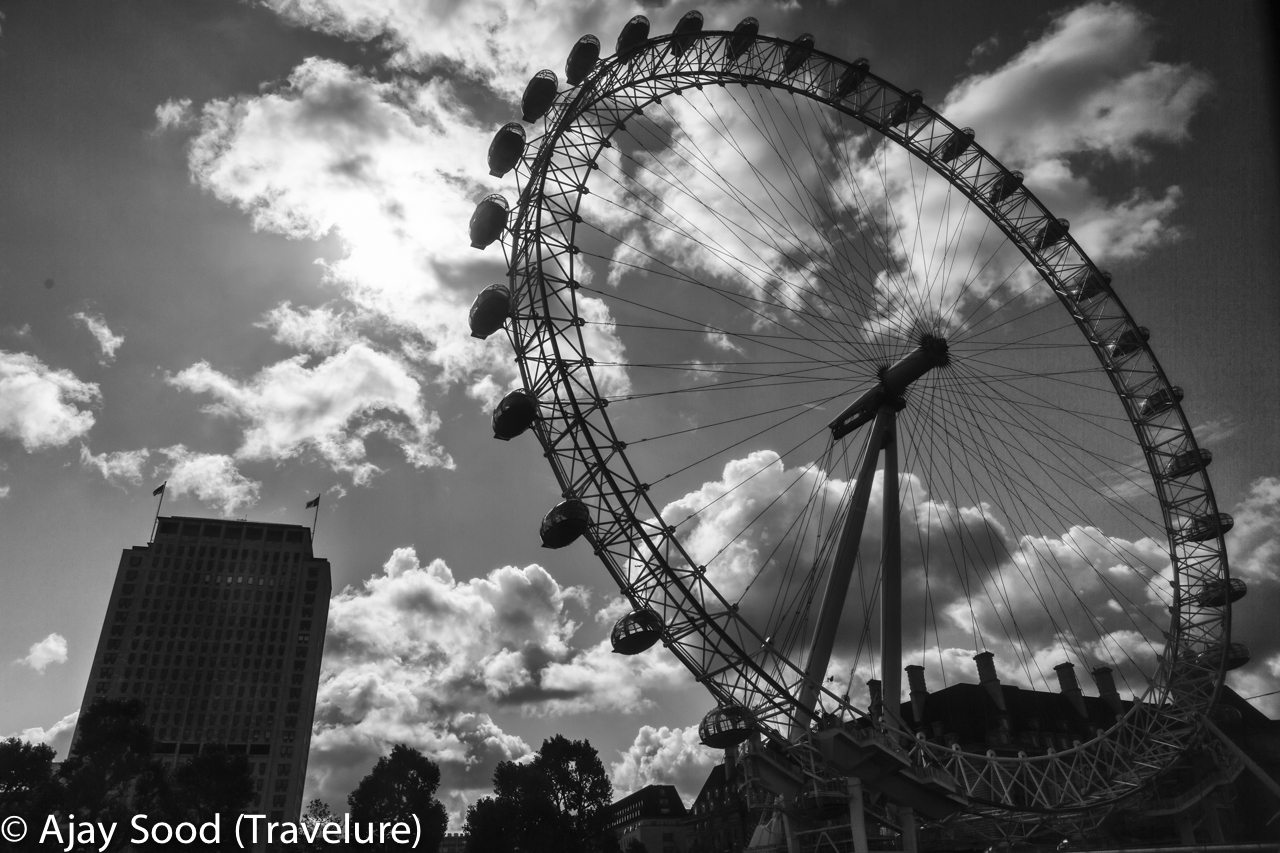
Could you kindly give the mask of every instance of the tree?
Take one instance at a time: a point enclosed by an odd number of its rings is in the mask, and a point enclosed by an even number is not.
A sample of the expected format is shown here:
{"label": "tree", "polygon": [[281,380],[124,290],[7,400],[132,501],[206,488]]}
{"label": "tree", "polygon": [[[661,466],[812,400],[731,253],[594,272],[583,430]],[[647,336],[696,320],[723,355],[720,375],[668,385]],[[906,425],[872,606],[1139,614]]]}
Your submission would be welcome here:
{"label": "tree", "polygon": [[[192,757],[172,772],[161,762],[152,758],[153,736],[145,721],[145,707],[139,700],[96,700],[79,720],[71,754],[59,773],[64,786],[63,807],[79,819],[102,822],[127,827],[132,816],[146,813],[153,823],[205,822],[218,813],[228,818],[241,813],[254,799],[254,781],[248,757],[214,747]],[[114,834],[112,848],[120,846],[129,834],[122,831]]]}
{"label": "tree", "polygon": [[[315,827],[322,827],[327,824],[339,822],[337,817],[332,811],[328,804],[319,798],[315,798],[308,802],[300,823],[309,829]],[[315,843],[309,843],[304,840],[300,842],[299,849],[305,853],[334,853],[340,846],[325,842],[317,832]]]}
{"label": "tree", "polygon": [[494,772],[494,797],[482,799],[468,809],[466,828],[469,853],[509,853],[517,849],[523,853],[584,853],[617,846],[602,838],[603,822],[612,793],[611,785],[595,750],[587,741],[572,741],[558,735],[546,740],[534,761],[526,763],[502,761]]}
{"label": "tree", "polygon": [[544,741],[534,764],[549,780],[553,799],[560,813],[567,818],[574,836],[589,847],[591,842],[603,828],[602,822],[612,798],[612,786],[597,752],[587,740],[571,741],[558,734]]}
{"label": "tree", "polygon": [[[166,773],[151,757],[152,735],[150,728],[143,722],[144,706],[139,700],[99,699],[79,718],[70,756],[58,771],[65,790],[64,808],[80,819],[126,826],[134,814],[161,811],[160,801],[167,795]],[[123,843],[120,833],[116,833],[112,847]]]}
{"label": "tree", "polygon": [[512,801],[491,797],[483,797],[468,807],[464,828],[467,853],[516,853],[520,821],[517,807]]}
{"label": "tree", "polygon": [[0,743],[0,806],[8,813],[12,810],[29,806],[43,794],[47,794],[50,786],[54,784],[53,760],[56,754],[53,748],[44,744],[33,744],[11,736]]}
{"label": "tree", "polygon": [[[16,816],[24,819],[29,827],[37,826],[50,814],[61,808],[61,791],[53,767],[55,749],[43,744],[33,744],[11,737],[0,743],[0,817]],[[30,836],[23,842],[12,844],[13,851],[37,850],[36,836]]]}
{"label": "tree", "polygon": [[233,821],[236,815],[241,814],[254,799],[254,782],[251,765],[245,755],[230,753],[215,747],[193,757],[175,770],[170,789],[170,810],[175,821],[190,821],[198,823],[209,820],[217,813]]}
{"label": "tree", "polygon": [[[447,826],[447,815],[443,805],[434,798],[440,781],[439,767],[415,749],[399,744],[394,746],[389,756],[381,756],[371,772],[364,777],[348,798],[351,821],[355,824],[404,822],[413,827],[415,815],[421,823],[422,839],[416,850],[434,853],[438,850]],[[411,849],[407,843],[402,849]]]}

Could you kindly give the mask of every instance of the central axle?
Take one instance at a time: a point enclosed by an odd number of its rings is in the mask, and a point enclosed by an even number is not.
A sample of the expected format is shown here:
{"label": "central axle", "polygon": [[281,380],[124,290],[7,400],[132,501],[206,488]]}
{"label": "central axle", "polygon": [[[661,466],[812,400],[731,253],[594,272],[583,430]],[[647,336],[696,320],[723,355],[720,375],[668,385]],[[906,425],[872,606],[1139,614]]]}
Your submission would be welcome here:
{"label": "central axle", "polygon": [[878,383],[862,394],[829,424],[834,439],[841,438],[872,420],[883,405],[890,405],[898,409],[902,407],[904,394],[909,386],[933,368],[944,366],[949,363],[949,349],[946,340],[933,335],[924,335],[917,348],[893,364],[880,369]]}

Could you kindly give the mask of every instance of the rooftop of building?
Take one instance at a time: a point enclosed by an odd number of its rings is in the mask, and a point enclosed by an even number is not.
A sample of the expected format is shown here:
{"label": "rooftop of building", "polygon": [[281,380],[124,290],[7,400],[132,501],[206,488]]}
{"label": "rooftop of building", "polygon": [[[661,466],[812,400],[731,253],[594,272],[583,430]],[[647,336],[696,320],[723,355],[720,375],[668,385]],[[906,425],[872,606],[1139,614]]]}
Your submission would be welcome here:
{"label": "rooftop of building", "polygon": [[254,521],[246,519],[217,519],[183,516],[162,516],[157,519],[156,531],[154,541],[159,543],[216,539],[228,542],[242,541],[297,544],[305,545],[309,549],[312,542],[311,529],[304,525]]}
{"label": "rooftop of building", "polygon": [[673,785],[648,785],[609,805],[609,825],[644,819],[667,818],[680,818],[686,815],[687,811],[679,794]]}

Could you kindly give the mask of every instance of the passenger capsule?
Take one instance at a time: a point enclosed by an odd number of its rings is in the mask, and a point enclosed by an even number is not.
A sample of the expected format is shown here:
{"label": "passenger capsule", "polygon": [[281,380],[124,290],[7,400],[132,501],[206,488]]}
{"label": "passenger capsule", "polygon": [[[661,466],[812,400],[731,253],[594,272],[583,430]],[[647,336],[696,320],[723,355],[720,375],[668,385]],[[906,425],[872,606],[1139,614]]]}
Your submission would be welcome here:
{"label": "passenger capsule", "polygon": [[488,150],[487,160],[491,176],[502,177],[518,163],[525,147],[526,136],[523,128],[517,121],[506,124],[497,131]]}
{"label": "passenger capsule", "polygon": [[919,109],[923,102],[923,93],[919,90],[913,90],[905,95],[893,108],[889,113],[886,124],[890,126],[900,125],[908,121]]}
{"label": "passenger capsule", "polygon": [[1091,267],[1085,267],[1067,284],[1067,290],[1074,298],[1077,304],[1083,303],[1109,291],[1112,277],[1109,272],[1096,270]]}
{"label": "passenger capsule", "polygon": [[482,200],[476,207],[469,224],[471,244],[473,248],[483,249],[496,240],[506,226],[509,208],[507,201],[501,195],[493,194]]}
{"label": "passenger capsule", "polygon": [[759,28],[759,21],[754,17],[746,17],[739,23],[726,41],[725,46],[726,57],[731,61],[736,61],[749,49],[758,34]]}
{"label": "passenger capsule", "polygon": [[705,715],[699,726],[699,737],[703,744],[714,749],[726,749],[739,744],[750,738],[756,732],[756,723],[755,716],[751,710],[738,704],[731,704],[714,708]]}
{"label": "passenger capsule", "polygon": [[530,427],[537,416],[537,402],[535,396],[523,389],[517,389],[507,394],[494,408],[491,419],[494,438],[507,441],[520,435]]}
{"label": "passenger capsule", "polygon": [[1023,184],[1023,174],[1017,170],[1003,173],[992,183],[988,198],[993,204],[998,204],[1006,200],[1021,188]]}
{"label": "passenger capsule", "polygon": [[627,23],[620,32],[615,45],[615,51],[617,55],[624,56],[635,50],[648,39],[650,30],[650,21],[645,15],[635,15]]}
{"label": "passenger capsule", "polygon": [[783,75],[790,75],[802,66],[812,53],[815,44],[814,35],[805,33],[796,38],[789,46],[784,56],[782,71]]}
{"label": "passenger capsule", "polygon": [[1224,513],[1202,515],[1193,519],[1181,530],[1183,541],[1203,542],[1218,538],[1228,532],[1234,526],[1234,519],[1230,514]]}
{"label": "passenger capsule", "polygon": [[532,123],[543,117],[550,108],[556,96],[558,87],[558,78],[554,71],[547,68],[539,71],[532,77],[527,85],[522,97],[522,119],[527,123]]}
{"label": "passenger capsule", "polygon": [[664,626],[661,617],[651,609],[646,608],[632,611],[617,621],[611,631],[610,640],[614,652],[626,655],[638,654],[652,647],[660,638]]}
{"label": "passenger capsule", "polygon": [[1167,388],[1163,388],[1144,399],[1139,408],[1139,414],[1144,418],[1153,416],[1170,410],[1176,403],[1181,402],[1184,396],[1183,389],[1177,385]]}
{"label": "passenger capsule", "polygon": [[869,72],[869,62],[864,58],[860,58],[850,65],[841,75],[837,82],[835,93],[837,98],[843,99],[854,92],[866,78]]}
{"label": "passenger capsule", "polygon": [[1128,357],[1141,350],[1150,336],[1150,330],[1146,327],[1139,327],[1127,329],[1108,345],[1107,350],[1113,360],[1118,360]]}
{"label": "passenger capsule", "polygon": [[1251,655],[1247,646],[1242,643],[1229,643],[1215,646],[1208,649],[1196,656],[1196,661],[1202,665],[1216,667],[1221,664],[1224,670],[1230,671],[1243,666],[1249,662]]}
{"label": "passenger capsule", "polygon": [[1069,221],[1063,217],[1058,219],[1049,219],[1033,241],[1033,246],[1036,251],[1042,252],[1061,241],[1067,234],[1069,230]]}
{"label": "passenger capsule", "polygon": [[950,163],[962,155],[972,144],[975,134],[973,129],[965,127],[952,133],[939,147],[936,152],[936,156],[941,162]]}
{"label": "passenger capsule", "polygon": [[1195,450],[1184,451],[1174,456],[1164,471],[1167,478],[1180,478],[1204,469],[1212,462],[1212,452],[1202,447]]}
{"label": "passenger capsule", "polygon": [[480,339],[486,338],[503,326],[511,311],[511,294],[508,288],[501,284],[494,284],[485,288],[478,294],[471,307],[469,315],[469,321],[471,336]]}
{"label": "passenger capsule", "polygon": [[568,55],[565,66],[566,82],[571,86],[577,86],[584,80],[595,66],[599,59],[601,46],[599,40],[596,36],[588,34],[581,37],[575,44]]}
{"label": "passenger capsule", "polygon": [[555,506],[543,518],[540,528],[540,535],[543,547],[555,549],[567,546],[587,532],[590,526],[590,512],[581,500],[574,498],[563,501]]}
{"label": "passenger capsule", "polygon": [[1240,600],[1247,594],[1247,584],[1239,578],[1220,578],[1204,586],[1200,591],[1192,596],[1194,603],[1203,607],[1223,607]]}
{"label": "passenger capsule", "polygon": [[679,57],[692,44],[695,38],[703,30],[703,16],[698,10],[692,10],[683,15],[673,30],[673,37],[670,43],[670,52]]}

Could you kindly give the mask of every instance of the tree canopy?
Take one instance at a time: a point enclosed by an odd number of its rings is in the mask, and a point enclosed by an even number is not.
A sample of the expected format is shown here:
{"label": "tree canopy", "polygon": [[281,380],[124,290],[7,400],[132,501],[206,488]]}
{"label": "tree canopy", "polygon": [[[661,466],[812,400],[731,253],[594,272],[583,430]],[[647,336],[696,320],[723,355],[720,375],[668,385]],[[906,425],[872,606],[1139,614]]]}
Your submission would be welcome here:
{"label": "tree canopy", "polygon": [[611,784],[595,749],[586,740],[572,741],[560,735],[546,739],[533,761],[525,763],[502,761],[494,772],[494,796],[483,798],[469,808],[466,820],[469,853],[584,853],[616,848],[602,835],[603,823],[612,795]]}
{"label": "tree canopy", "polygon": [[416,850],[436,853],[447,827],[447,816],[444,806],[434,797],[440,783],[440,772],[436,764],[417,750],[399,743],[393,747],[390,755],[381,757],[371,772],[365,776],[348,798],[351,821],[361,823],[405,822],[413,826],[415,815],[421,823],[422,839]]}
{"label": "tree canopy", "polygon": [[[145,720],[145,706],[136,700],[96,700],[79,719],[70,757],[54,772],[54,750],[48,746],[30,744],[13,738],[0,742],[0,814],[22,816],[30,826],[39,825],[50,813],[74,814],[78,820],[126,826],[135,815],[146,813],[154,822],[207,821],[216,813],[227,815],[243,812],[254,798],[254,782],[247,756],[210,748],[172,769],[153,757],[153,736]],[[123,846],[126,833],[115,832],[108,850]]]}

